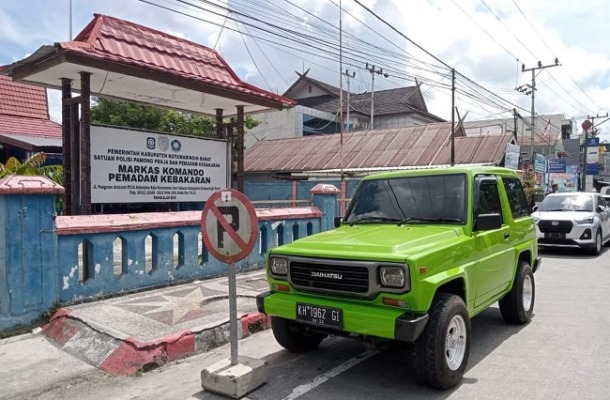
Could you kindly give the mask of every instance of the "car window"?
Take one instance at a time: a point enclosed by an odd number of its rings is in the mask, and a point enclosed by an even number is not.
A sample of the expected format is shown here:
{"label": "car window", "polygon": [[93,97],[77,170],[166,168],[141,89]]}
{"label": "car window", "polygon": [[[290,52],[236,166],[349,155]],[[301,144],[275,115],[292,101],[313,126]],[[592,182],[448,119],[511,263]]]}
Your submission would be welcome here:
{"label": "car window", "polygon": [[586,211],[590,212],[593,211],[593,196],[589,194],[573,195],[558,195],[554,194],[546,197],[540,205],[538,209],[540,211]]}
{"label": "car window", "polygon": [[511,209],[512,216],[515,218],[529,216],[530,211],[527,199],[520,180],[517,178],[502,178],[503,182],[505,188]]}
{"label": "car window", "polygon": [[596,195],[597,200],[597,204],[600,206],[605,207],[603,208],[607,207],[607,206],[606,202],[602,196],[598,195],[597,197]]}
{"label": "car window", "polygon": [[479,187],[479,194],[477,208],[475,213],[477,216],[483,214],[499,213],[502,217],[502,210],[500,198],[496,182],[492,181],[482,181]]}
{"label": "car window", "polygon": [[466,175],[460,174],[452,174],[450,175],[419,176],[384,179],[367,180],[362,182],[353,197],[345,219],[349,223],[392,222],[427,223],[431,222],[448,223],[465,223],[466,219],[467,190]]}

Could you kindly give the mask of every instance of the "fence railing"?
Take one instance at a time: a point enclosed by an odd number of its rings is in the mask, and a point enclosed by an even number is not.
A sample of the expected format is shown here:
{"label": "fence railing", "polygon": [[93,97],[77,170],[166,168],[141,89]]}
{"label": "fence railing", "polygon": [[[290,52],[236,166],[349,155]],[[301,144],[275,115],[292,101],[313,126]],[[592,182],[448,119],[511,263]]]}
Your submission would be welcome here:
{"label": "fence railing", "polygon": [[[225,274],[225,266],[209,254],[202,241],[201,228],[201,211],[79,216],[55,216],[55,196],[64,189],[41,177],[13,177],[0,180],[0,333],[30,324],[53,305],[62,305],[198,279],[202,279]],[[254,249],[246,259],[236,264],[238,271],[262,267],[269,249],[318,232],[332,228],[336,205],[337,189],[328,185],[312,188],[313,206],[257,209],[259,224],[259,237]]]}

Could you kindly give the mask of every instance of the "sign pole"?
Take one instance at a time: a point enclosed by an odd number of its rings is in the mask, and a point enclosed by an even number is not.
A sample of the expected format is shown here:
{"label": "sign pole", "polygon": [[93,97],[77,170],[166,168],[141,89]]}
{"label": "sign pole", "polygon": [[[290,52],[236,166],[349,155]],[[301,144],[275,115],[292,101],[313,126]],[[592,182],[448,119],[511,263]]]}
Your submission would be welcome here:
{"label": "sign pole", "polygon": [[256,211],[246,196],[242,193],[233,189],[226,189],[213,193],[207,200],[202,213],[201,226],[204,243],[210,254],[219,261],[227,265],[228,269],[230,349],[230,356],[202,370],[201,375],[202,388],[238,399],[265,382],[268,374],[267,361],[238,355],[238,332],[236,271],[235,262],[245,259],[253,250],[257,242],[259,232]]}
{"label": "sign pole", "polygon": [[228,280],[229,292],[229,307],[230,329],[230,339],[231,365],[238,365],[238,351],[237,328],[237,320],[236,287],[236,280],[235,263],[229,263],[228,268],[229,282]]}

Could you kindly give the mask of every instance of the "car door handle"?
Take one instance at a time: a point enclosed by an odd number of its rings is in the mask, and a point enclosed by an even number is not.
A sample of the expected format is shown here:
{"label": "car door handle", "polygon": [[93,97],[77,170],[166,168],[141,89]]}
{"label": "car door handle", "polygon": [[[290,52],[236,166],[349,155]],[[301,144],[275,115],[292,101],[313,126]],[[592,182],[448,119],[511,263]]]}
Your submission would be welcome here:
{"label": "car door handle", "polygon": [[508,233],[504,233],[504,239],[507,240],[510,238],[510,234]]}

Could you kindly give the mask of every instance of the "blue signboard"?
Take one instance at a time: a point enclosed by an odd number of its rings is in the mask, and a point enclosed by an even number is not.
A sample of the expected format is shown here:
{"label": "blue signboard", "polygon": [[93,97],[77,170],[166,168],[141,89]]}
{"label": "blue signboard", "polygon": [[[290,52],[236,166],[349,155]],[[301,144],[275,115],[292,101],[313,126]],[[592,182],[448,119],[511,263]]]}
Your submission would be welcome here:
{"label": "blue signboard", "polygon": [[566,171],[566,160],[564,159],[552,159],[548,160],[548,171],[546,172],[553,173],[565,173]]}
{"label": "blue signboard", "polygon": [[587,139],[587,146],[599,146],[600,141],[599,137],[591,137]]}
{"label": "blue signboard", "polygon": [[542,172],[542,173],[546,172],[546,158],[545,156],[541,154],[535,153],[534,164],[534,170],[537,172]]}
{"label": "blue signboard", "polygon": [[588,175],[598,175],[599,173],[599,164],[594,163],[592,164],[587,164],[587,168],[586,173]]}

